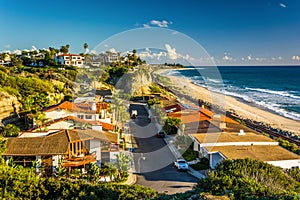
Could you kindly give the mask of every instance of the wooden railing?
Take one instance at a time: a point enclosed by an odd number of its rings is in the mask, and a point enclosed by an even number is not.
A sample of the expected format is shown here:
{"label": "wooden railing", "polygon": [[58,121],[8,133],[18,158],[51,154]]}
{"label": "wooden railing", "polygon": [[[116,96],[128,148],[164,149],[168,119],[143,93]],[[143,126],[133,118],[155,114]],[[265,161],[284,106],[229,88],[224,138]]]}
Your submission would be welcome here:
{"label": "wooden railing", "polygon": [[74,167],[81,166],[86,164],[91,163],[96,161],[96,155],[94,154],[88,154],[90,155],[85,155],[82,157],[79,156],[77,157],[68,158],[63,160],[62,165],[64,167]]}

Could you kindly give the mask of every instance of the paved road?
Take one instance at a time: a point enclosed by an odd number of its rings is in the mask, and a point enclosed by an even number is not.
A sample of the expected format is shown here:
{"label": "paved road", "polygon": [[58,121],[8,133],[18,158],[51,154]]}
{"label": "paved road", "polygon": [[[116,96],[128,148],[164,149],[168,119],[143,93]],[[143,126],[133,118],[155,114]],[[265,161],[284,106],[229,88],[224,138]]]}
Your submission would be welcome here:
{"label": "paved road", "polygon": [[132,119],[130,123],[130,129],[132,133],[135,137],[138,147],[133,154],[134,156],[135,169],[137,173],[137,184],[143,185],[154,189],[158,191],[158,192],[172,194],[179,192],[183,192],[189,190],[191,190],[197,181],[197,179],[189,174],[185,172],[179,172],[173,165],[175,158],[165,142],[162,138],[157,138],[155,134],[156,134],[157,130],[154,123],[149,121],[148,114],[145,108],[142,105],[132,104],[130,106],[130,110],[138,110],[138,116],[136,119]]}

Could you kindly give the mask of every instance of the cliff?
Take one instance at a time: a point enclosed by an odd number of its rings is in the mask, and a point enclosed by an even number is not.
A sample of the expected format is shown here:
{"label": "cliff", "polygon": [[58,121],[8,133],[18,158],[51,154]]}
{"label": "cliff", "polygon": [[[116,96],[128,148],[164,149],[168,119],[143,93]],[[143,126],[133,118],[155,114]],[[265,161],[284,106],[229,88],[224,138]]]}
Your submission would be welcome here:
{"label": "cliff", "polygon": [[2,91],[0,91],[0,122],[5,118],[9,117],[10,116],[15,113],[16,113],[20,110],[21,104],[18,100],[17,97],[11,95],[6,92]]}
{"label": "cliff", "polygon": [[123,75],[119,80],[115,86],[115,88],[121,90],[122,93],[128,94],[131,96],[138,96],[148,94],[150,93],[149,88],[150,84],[151,86],[152,80],[150,74],[151,70],[146,68],[147,67],[140,67],[140,68],[133,72],[129,72],[129,73]]}

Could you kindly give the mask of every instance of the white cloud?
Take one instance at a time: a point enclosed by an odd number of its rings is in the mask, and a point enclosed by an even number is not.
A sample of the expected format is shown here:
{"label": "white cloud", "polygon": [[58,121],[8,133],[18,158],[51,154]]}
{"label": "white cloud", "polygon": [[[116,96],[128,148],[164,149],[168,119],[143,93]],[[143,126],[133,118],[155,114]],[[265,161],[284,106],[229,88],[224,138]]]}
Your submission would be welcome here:
{"label": "white cloud", "polygon": [[300,60],[300,56],[292,56],[292,60]]}
{"label": "white cloud", "polygon": [[228,56],[229,55],[224,55],[223,60],[229,61],[227,60],[232,60],[232,57]]}
{"label": "white cloud", "polygon": [[108,44],[104,44],[104,47],[108,48],[106,47],[110,46]]}
{"label": "white cloud", "polygon": [[10,44],[7,44],[3,47],[8,48],[12,47],[11,46]]}
{"label": "white cloud", "polygon": [[143,59],[148,59],[146,58],[151,59],[160,60],[162,56],[163,57],[167,57],[168,54],[165,52],[161,51],[156,53],[152,53],[150,49],[148,48],[146,48],[145,51],[139,52],[138,55],[140,57]]}
{"label": "white cloud", "polygon": [[278,4],[281,6],[279,7],[286,8],[286,5],[282,3]]}
{"label": "white cloud", "polygon": [[151,20],[150,22],[143,24],[143,27],[146,28],[157,27],[166,28],[170,25],[174,23],[173,22],[165,20],[160,21],[158,20]]}
{"label": "white cloud", "polygon": [[33,44],[32,47],[31,51],[38,51],[38,50]]}
{"label": "white cloud", "polygon": [[252,56],[250,55],[248,55],[247,58],[248,60],[252,60]]}
{"label": "white cloud", "polygon": [[171,47],[169,44],[165,44],[165,47],[167,51],[169,57],[172,61],[173,60],[177,59],[181,56],[176,53],[176,49]]}
{"label": "white cloud", "polygon": [[114,48],[112,48],[108,50],[112,53],[117,53],[116,49]]}
{"label": "white cloud", "polygon": [[165,20],[160,21],[156,20],[151,20],[150,23],[151,25],[155,25],[159,27],[168,27],[169,23],[170,25],[171,23]]}
{"label": "white cloud", "polygon": [[13,51],[13,54],[20,55],[22,54],[22,51],[18,49],[17,49]]}
{"label": "white cloud", "polygon": [[92,50],[91,49],[90,54],[97,54],[97,51],[96,50]]}

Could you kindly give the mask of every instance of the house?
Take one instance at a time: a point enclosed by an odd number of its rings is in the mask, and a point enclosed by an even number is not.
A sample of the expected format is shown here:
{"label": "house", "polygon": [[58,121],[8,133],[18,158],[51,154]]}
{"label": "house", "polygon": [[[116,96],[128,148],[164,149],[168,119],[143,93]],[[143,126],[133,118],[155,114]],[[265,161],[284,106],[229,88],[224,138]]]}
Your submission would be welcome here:
{"label": "house", "polygon": [[48,121],[40,126],[29,130],[27,131],[34,132],[40,132],[38,131],[42,129],[45,130],[52,130],[71,129],[89,129],[101,131],[103,130],[108,131],[113,131],[114,129],[114,125],[107,123],[99,121],[94,121],[81,119],[73,116],[67,116],[65,117],[56,119]]}
{"label": "house", "polygon": [[104,64],[107,64],[105,65],[110,64],[116,62],[118,62],[120,57],[120,53],[118,52],[116,52],[106,51],[105,54],[101,54],[101,57],[103,57]]}
{"label": "house", "polygon": [[210,167],[214,169],[216,165],[225,159],[241,159],[248,158],[257,159],[279,167],[284,168],[300,167],[300,156],[293,153],[280,147],[278,143],[271,139],[263,135],[251,132],[240,130],[239,132],[236,131],[208,133],[193,134],[189,135],[194,141],[193,147],[194,151],[198,152],[200,158],[204,157],[208,159]]}
{"label": "house", "polygon": [[57,64],[62,65],[68,65],[68,66],[70,65],[80,67],[82,67],[84,63],[84,57],[76,54],[58,54],[56,55],[55,56],[54,60]]}
{"label": "house", "polygon": [[[193,110],[187,109],[175,112],[171,112],[167,113],[168,117],[175,118],[177,118],[181,120],[181,126],[185,125],[184,126],[184,133],[187,134],[203,133],[214,132],[223,131],[227,129],[231,129],[236,126],[239,126],[238,130],[241,129],[240,125],[235,121],[221,114],[214,114],[210,111],[206,109],[202,108],[198,109],[200,110]],[[249,128],[243,127],[241,128],[245,129]]]}
{"label": "house", "polygon": [[87,121],[100,121],[108,123],[112,122],[111,121],[110,116],[107,111],[108,107],[108,104],[104,102],[94,103],[96,102],[84,103],[75,103],[67,101],[58,104],[44,109],[42,110],[45,114],[46,119],[50,120],[54,120],[63,118],[69,116],[73,116],[77,118],[86,120]]}
{"label": "house", "polygon": [[[3,155],[7,163],[11,158],[15,164],[19,164],[25,166],[32,166],[32,161],[38,161],[44,172],[48,175],[52,175],[60,164],[64,167],[68,168],[69,172],[71,172],[72,168],[85,168],[86,165],[90,163],[95,163],[101,167],[101,163],[110,162],[110,158],[118,154],[119,148],[119,135],[114,133],[91,130],[61,130],[59,131],[42,136],[34,137],[31,135],[14,138],[9,138],[7,142],[7,147]],[[41,169],[37,168],[37,172],[41,174]]]}

